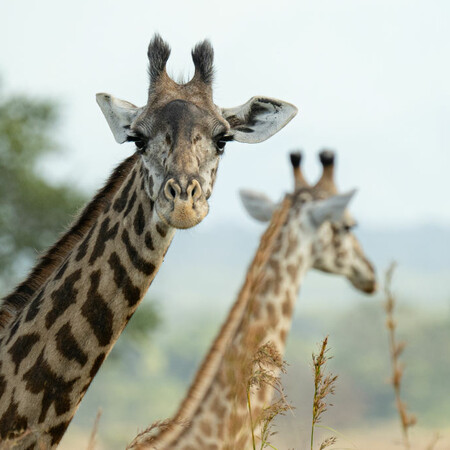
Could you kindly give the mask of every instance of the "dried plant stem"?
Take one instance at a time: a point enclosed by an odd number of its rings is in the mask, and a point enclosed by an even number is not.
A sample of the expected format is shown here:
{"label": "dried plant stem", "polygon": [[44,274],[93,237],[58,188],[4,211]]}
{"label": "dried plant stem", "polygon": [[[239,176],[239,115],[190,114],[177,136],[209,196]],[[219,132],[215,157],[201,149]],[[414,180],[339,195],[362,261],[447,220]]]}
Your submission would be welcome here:
{"label": "dried plant stem", "polygon": [[[319,354],[317,356],[313,353],[312,358],[313,362],[314,382],[314,391],[312,415],[311,435],[310,448],[313,450],[314,442],[314,433],[316,424],[320,422],[322,414],[327,411],[327,406],[333,406],[326,402],[326,396],[334,394],[337,377],[332,374],[325,375],[326,363],[332,358],[327,355],[328,337],[325,337],[320,348]],[[337,438],[332,437],[324,440],[321,444],[320,449],[324,449],[335,443]]]}
{"label": "dried plant stem", "polygon": [[[314,418],[312,419],[311,434],[310,445],[311,450],[313,450],[314,440],[314,431],[315,429]],[[314,398],[317,394],[317,390],[315,388]]]}
{"label": "dried plant stem", "polygon": [[394,391],[396,406],[400,419],[403,438],[403,442],[405,449],[410,450],[410,444],[408,431],[416,422],[416,417],[408,413],[406,403],[401,400],[401,385],[404,369],[399,359],[406,345],[405,342],[397,342],[395,330],[396,330],[396,323],[394,319],[394,312],[396,301],[391,289],[392,278],[397,263],[392,263],[386,272],[384,289],[386,297],[385,309],[387,318],[386,323],[386,327],[388,331],[389,348],[392,371],[392,378],[391,383],[393,387]]}
{"label": "dried plant stem", "polygon": [[96,418],[95,418],[93,426],[87,448],[87,450],[94,450],[95,448],[95,443],[96,437],[98,430],[99,423],[102,413],[102,411],[100,407],[97,412]]}
{"label": "dried plant stem", "polygon": [[[320,366],[315,364],[314,365],[314,381],[313,412],[312,416],[311,437],[310,443],[311,447],[311,450],[313,450],[314,440],[315,423],[317,411],[316,410],[316,399],[318,395],[319,385],[320,384],[316,381],[319,379],[320,375]],[[314,361],[314,353],[313,355],[313,363]],[[323,345],[322,348],[323,350]]]}
{"label": "dried plant stem", "polygon": [[254,427],[252,414],[251,399],[250,385],[248,385],[247,388],[247,403],[249,414],[251,432],[252,438],[252,442],[253,450],[256,450],[256,444],[254,432]]}

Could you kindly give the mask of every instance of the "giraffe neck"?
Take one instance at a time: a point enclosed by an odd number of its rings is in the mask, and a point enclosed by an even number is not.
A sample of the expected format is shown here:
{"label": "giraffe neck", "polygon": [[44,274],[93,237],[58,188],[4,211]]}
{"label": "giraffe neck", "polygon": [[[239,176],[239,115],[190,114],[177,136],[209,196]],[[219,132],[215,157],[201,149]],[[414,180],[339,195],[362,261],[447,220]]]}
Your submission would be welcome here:
{"label": "giraffe neck", "polygon": [[[195,448],[247,448],[250,437],[250,426],[247,405],[246,380],[253,356],[259,348],[267,342],[271,342],[280,354],[284,355],[286,338],[291,325],[294,305],[304,275],[311,266],[311,246],[306,234],[299,239],[299,228],[292,211],[276,239],[270,255],[262,270],[264,276],[257,284],[235,326],[233,335],[227,340],[218,369],[205,380],[202,395],[196,399],[197,408],[189,414],[182,415],[183,405],[175,416],[175,421],[170,428],[149,439],[150,448],[190,449]],[[263,405],[268,405],[274,390],[267,387],[258,391],[251,390],[252,415],[257,416]],[[233,315],[238,299],[215,342],[220,341],[220,336],[228,322],[235,320]],[[188,397],[194,395],[198,396],[199,392],[191,388]],[[207,372],[203,371],[204,362],[200,371],[200,376],[208,377]],[[207,358],[212,354],[213,346]],[[182,405],[188,402],[187,397]],[[199,384],[197,379],[193,385]],[[234,439],[227,444],[229,438]],[[145,436],[140,440],[145,442]]]}
{"label": "giraffe neck", "polygon": [[93,378],[138,305],[156,275],[175,232],[160,221],[144,188],[145,171],[141,167],[141,159],[138,158],[119,188],[80,240],[69,249],[59,265],[47,278],[11,323],[6,326],[0,340],[0,440],[27,430],[31,431],[23,439],[24,447],[40,444],[47,448],[57,446]]}

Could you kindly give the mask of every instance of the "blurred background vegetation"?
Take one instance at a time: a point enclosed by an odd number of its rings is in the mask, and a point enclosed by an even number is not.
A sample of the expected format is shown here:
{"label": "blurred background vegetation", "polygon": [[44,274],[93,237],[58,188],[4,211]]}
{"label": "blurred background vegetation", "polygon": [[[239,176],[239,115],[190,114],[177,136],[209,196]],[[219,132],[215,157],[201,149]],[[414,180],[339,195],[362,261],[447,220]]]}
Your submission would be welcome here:
{"label": "blurred background vegetation", "polygon": [[[154,287],[137,311],[89,390],[62,445],[64,449],[81,435],[88,436],[98,407],[104,409],[100,424],[100,440],[105,448],[122,448],[137,430],[158,419],[169,417],[177,407],[238,289],[258,240],[258,232],[233,229],[225,224],[222,230],[189,232],[177,237]],[[308,278],[301,298],[308,306],[297,311],[289,341],[286,357],[289,369],[284,381],[289,398],[296,408],[295,413],[282,418],[278,425],[284,439],[279,448],[298,447],[308,434],[312,388],[310,356],[317,343],[328,334],[334,357],[329,368],[339,376],[334,406],[327,415],[327,425],[342,431],[369,425],[373,428],[397,420],[390,386],[387,381],[390,373],[382,295],[370,300],[354,292],[342,281],[318,274]],[[88,196],[69,185],[50,183],[45,173],[45,158],[50,154],[64,155],[64,143],[57,142],[59,106],[46,100],[6,94],[0,89],[0,263],[0,288],[4,295],[29,269],[37,254],[46,248],[69,223]],[[439,230],[439,240],[426,242],[426,251],[421,251],[416,236],[429,236],[429,232],[423,229],[401,233],[381,231],[363,234],[361,238],[369,257],[374,257],[379,267],[384,265],[388,258],[400,255],[406,268],[398,280],[400,337],[408,343],[404,358],[407,363],[403,394],[422,425],[434,429],[448,427],[450,414],[450,352],[450,317],[448,309],[448,260],[442,256],[442,247],[448,244],[448,230]],[[189,268],[185,263],[187,253],[191,256]],[[411,284],[415,295],[411,304]],[[411,248],[415,240],[416,252]]]}
{"label": "blurred background vegetation", "polygon": [[0,286],[3,292],[10,289],[17,278],[21,266],[30,264],[36,256],[36,252],[42,250],[53,243],[54,239],[70,221],[74,213],[86,200],[82,194],[68,185],[51,185],[40,172],[42,160],[50,154],[61,151],[54,137],[58,130],[58,107],[50,101],[34,99],[23,96],[7,96],[0,84],[0,195],[2,200],[0,204]]}

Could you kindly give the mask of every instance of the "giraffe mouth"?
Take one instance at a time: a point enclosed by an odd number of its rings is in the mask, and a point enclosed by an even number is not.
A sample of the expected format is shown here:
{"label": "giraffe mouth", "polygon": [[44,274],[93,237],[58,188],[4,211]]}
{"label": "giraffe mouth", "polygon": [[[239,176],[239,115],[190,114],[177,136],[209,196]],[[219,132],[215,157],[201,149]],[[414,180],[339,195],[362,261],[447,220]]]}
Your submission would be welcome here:
{"label": "giraffe mouth", "polygon": [[372,294],[376,292],[377,290],[377,283],[375,279],[373,280],[358,280],[360,279],[354,280],[350,279],[350,281],[355,288],[364,293],[368,294]]}
{"label": "giraffe mouth", "polygon": [[197,225],[205,218],[209,211],[209,205],[203,195],[202,198],[195,202],[179,199],[175,201],[169,201],[165,198],[158,198],[156,205],[156,211],[161,221],[171,227],[178,229],[188,229]]}
{"label": "giraffe mouth", "polygon": [[363,271],[353,267],[352,273],[347,277],[353,286],[360,291],[369,294],[374,294],[377,290],[377,282],[375,272],[372,265],[368,262],[364,268],[368,269]]}

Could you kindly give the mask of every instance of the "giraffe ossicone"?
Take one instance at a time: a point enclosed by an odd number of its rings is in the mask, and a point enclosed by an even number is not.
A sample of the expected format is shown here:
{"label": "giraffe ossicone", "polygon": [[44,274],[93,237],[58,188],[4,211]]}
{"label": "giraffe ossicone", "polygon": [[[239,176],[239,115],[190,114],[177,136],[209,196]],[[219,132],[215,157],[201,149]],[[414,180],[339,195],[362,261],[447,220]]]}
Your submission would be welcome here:
{"label": "giraffe ossicone", "polygon": [[[373,293],[377,287],[374,269],[351,230],[355,223],[346,209],[355,192],[338,195],[334,179],[334,152],[326,151],[319,154],[323,170],[322,176],[314,187],[308,184],[301,171],[301,153],[290,154],[294,178],[294,190],[285,196],[281,206],[270,200],[266,195],[252,191],[241,191],[241,197],[247,210],[255,219],[265,222],[288,205],[288,211],[267,260],[259,269],[260,277],[254,277],[254,283],[248,287],[246,299],[239,296],[203,362],[171,425],[153,435],[140,434],[133,442],[133,449],[157,449],[190,450],[201,448],[224,450],[251,448],[250,416],[247,407],[247,383],[251,375],[253,358],[259,348],[270,342],[272,347],[278,354],[283,355],[294,312],[294,306],[303,277],[312,268],[346,277],[357,289],[365,293]],[[263,385],[258,389],[252,386],[250,392],[253,424],[257,424],[265,406],[270,404],[274,391],[274,387]],[[246,280],[258,261],[256,256],[249,268]],[[280,370],[271,366],[266,370],[276,376]],[[260,427],[256,425],[254,431],[256,436],[260,436]]]}
{"label": "giraffe ossicone", "polygon": [[105,185],[84,209],[72,226],[40,259],[27,278],[0,303],[0,442],[12,438],[17,449],[53,448],[59,443],[92,380],[145,294],[157,273],[176,230],[195,226],[206,216],[220,158],[227,141],[261,142],[277,132],[295,116],[297,108],[289,103],[264,97],[255,97],[241,107],[224,109],[215,105],[212,98],[213,50],[208,40],[196,45],[192,52],[195,74],[187,84],[177,84],[167,76],[165,67],[170,54],[170,47],[157,34],[151,41],[148,49],[150,84],[147,104],[140,108],[106,94],[98,94],[97,99],[117,142],[135,142],[137,151],[117,167]]}

